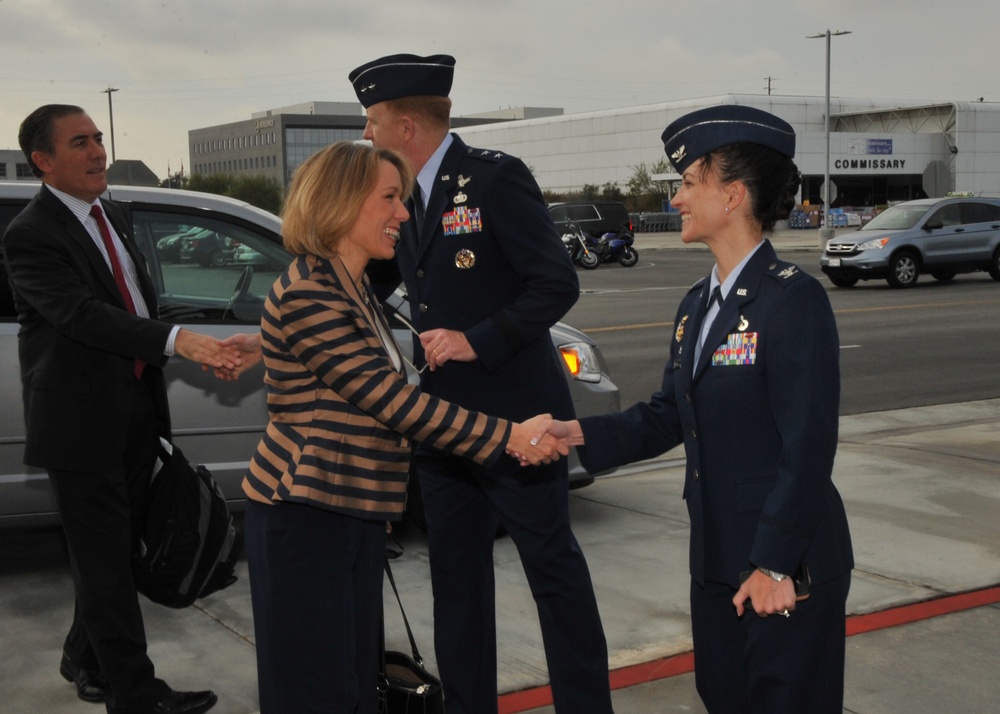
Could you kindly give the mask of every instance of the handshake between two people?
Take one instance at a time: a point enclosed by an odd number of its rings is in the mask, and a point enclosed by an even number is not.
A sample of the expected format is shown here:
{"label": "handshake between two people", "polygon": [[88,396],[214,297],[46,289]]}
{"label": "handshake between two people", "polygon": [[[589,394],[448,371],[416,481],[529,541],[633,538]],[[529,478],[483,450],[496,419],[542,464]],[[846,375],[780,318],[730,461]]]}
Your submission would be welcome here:
{"label": "handshake between two people", "polygon": [[570,447],[584,444],[583,434],[578,421],[562,421],[553,419],[550,414],[541,414],[518,424],[514,424],[506,448],[508,454],[519,461],[521,466],[531,466],[550,463],[569,453]]}
{"label": "handshake between two people", "polygon": [[[551,463],[568,454],[571,447],[584,444],[582,432],[576,420],[567,422],[553,419],[550,414],[542,414],[520,423],[514,423],[506,447],[506,452],[525,466]],[[190,333],[184,336],[198,347],[197,354],[194,349],[178,350],[184,356],[202,363],[205,370],[212,370],[219,379],[233,381],[262,360],[260,334],[237,334],[221,341],[211,337]]]}

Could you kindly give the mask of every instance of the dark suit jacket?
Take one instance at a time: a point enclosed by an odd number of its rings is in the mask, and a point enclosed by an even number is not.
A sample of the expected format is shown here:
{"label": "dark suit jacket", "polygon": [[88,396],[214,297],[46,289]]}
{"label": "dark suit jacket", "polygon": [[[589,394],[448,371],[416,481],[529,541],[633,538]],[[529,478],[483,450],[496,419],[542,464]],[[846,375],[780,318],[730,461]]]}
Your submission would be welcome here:
{"label": "dark suit jacket", "polygon": [[[20,323],[19,346],[27,436],[24,463],[48,469],[84,471],[99,470],[113,465],[124,449],[129,420],[135,358],[144,359],[153,384],[159,430],[166,437],[170,432],[166,394],[161,367],[167,361],[163,353],[171,327],[165,323],[129,314],[108,265],[86,230],[66,206],[44,186],[30,203],[10,224],[3,237],[3,250]],[[149,315],[156,316],[156,295],[124,214],[113,203],[102,201],[105,212],[135,263]]]}
{"label": "dark suit jacket", "polygon": [[[545,411],[572,419],[573,407],[560,357],[554,349],[547,330],[570,309],[579,296],[578,278],[553,224],[536,182],[522,161],[501,152],[468,147],[455,135],[437,174],[421,231],[425,239],[418,241],[413,217],[404,227],[396,253],[398,268],[409,294],[413,323],[418,332],[439,328],[463,331],[479,358],[469,363],[451,361],[435,372],[424,371],[421,384],[426,391],[468,408],[519,421]],[[381,295],[399,283],[398,274],[394,280],[382,277]],[[415,340],[415,357],[423,364],[423,350]]]}
{"label": "dark suit jacket", "polygon": [[580,454],[587,468],[598,470],[655,456],[683,442],[687,457],[685,494],[691,521],[690,569],[693,579],[700,584],[707,580],[739,586],[739,574],[756,566],[792,575],[801,561],[806,563],[816,584],[841,576],[853,567],[851,543],[844,507],[831,478],[837,443],[839,396],[839,340],[832,310],[822,285],[795,266],[778,260],[770,243],[764,243],[745,266],[714,322],[695,370],[693,355],[708,301],[707,280],[698,281],[681,302],[660,393],[620,414],[581,419],[586,443]]}

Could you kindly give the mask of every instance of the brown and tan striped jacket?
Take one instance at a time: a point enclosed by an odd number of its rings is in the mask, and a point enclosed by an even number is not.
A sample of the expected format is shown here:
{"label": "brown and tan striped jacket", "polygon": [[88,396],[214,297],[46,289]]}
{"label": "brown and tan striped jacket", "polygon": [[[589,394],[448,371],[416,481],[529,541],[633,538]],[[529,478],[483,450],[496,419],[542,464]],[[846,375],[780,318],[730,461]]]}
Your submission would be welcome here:
{"label": "brown and tan striped jacket", "polygon": [[503,453],[512,425],[505,420],[470,411],[423,393],[393,368],[367,307],[356,295],[348,273],[340,261],[300,255],[275,283],[266,302],[261,328],[269,422],[242,486],[248,498],[265,503],[280,501],[302,503],[366,519],[398,520],[404,508],[410,456],[410,440],[417,440],[491,466]]}

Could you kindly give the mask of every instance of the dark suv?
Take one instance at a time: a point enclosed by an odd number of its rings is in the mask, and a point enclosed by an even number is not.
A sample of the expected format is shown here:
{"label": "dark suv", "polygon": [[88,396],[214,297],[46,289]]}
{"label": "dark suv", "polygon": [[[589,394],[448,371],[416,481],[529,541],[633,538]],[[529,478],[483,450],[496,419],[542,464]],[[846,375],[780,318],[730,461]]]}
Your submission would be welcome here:
{"label": "dark suv", "polygon": [[555,203],[549,205],[549,212],[560,234],[571,232],[570,222],[574,223],[594,237],[598,237],[608,232],[617,232],[623,225],[628,227],[629,231],[633,230],[629,214],[622,202],[595,201],[593,202],[577,202]]}

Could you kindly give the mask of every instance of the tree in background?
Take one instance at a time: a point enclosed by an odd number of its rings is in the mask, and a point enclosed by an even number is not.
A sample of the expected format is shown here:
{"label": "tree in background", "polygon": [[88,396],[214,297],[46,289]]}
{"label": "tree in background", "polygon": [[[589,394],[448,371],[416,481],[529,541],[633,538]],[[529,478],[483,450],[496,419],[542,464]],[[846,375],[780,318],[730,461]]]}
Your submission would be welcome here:
{"label": "tree in background", "polygon": [[185,185],[185,189],[227,196],[240,200],[279,216],[283,205],[284,191],[282,186],[273,178],[261,176],[246,176],[223,173],[195,174],[188,179]]}
{"label": "tree in background", "polygon": [[620,187],[615,182],[607,182],[602,186],[600,196],[602,200],[611,201],[624,201],[624,195]]}
{"label": "tree in background", "polygon": [[628,194],[633,210],[642,211],[661,211],[663,202],[669,199],[669,181],[654,180],[652,175],[671,173],[672,169],[664,157],[651,166],[647,166],[644,162],[634,167],[634,173],[627,183]]}
{"label": "tree in background", "polygon": [[184,175],[183,171],[168,173],[168,177],[159,182],[159,186],[163,188],[184,189],[187,187],[188,178]]}

